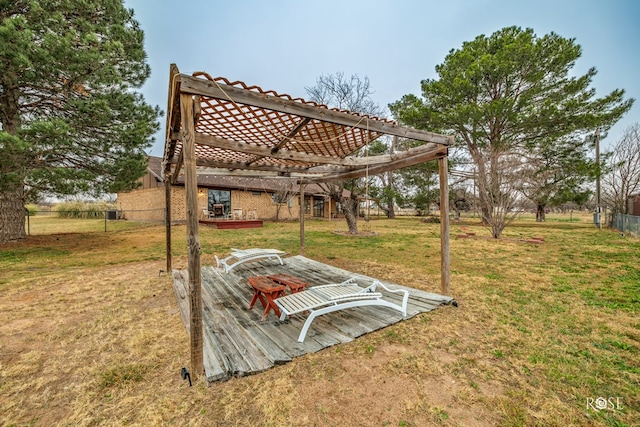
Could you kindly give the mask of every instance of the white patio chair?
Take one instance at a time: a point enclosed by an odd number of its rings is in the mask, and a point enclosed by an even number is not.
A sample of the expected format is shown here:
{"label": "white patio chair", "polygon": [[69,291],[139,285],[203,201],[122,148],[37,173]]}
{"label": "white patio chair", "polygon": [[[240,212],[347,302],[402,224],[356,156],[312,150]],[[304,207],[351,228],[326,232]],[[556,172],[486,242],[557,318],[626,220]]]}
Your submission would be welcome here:
{"label": "white patio chair", "polygon": [[232,248],[231,253],[228,257],[221,259],[214,255],[218,268],[222,269],[227,273],[232,271],[236,267],[246,262],[265,258],[270,259],[275,259],[279,261],[280,265],[284,264],[281,255],[285,255],[286,253],[282,251],[274,249],[263,249],[259,248],[245,249],[238,249]]}
{"label": "white patio chair", "polygon": [[[280,321],[285,320],[289,316],[308,311],[310,313],[305,322],[298,338],[298,342],[304,342],[308,329],[315,318],[324,314],[353,307],[366,306],[381,306],[388,307],[401,312],[404,318],[406,316],[407,304],[409,295],[408,291],[400,289],[390,289],[375,278],[370,286],[362,287],[358,284],[358,280],[362,281],[364,278],[360,276],[355,276],[341,283],[310,287],[305,290],[278,298],[274,300],[281,312]],[[382,292],[376,292],[378,285],[388,292],[403,294],[401,304],[397,304],[384,299]]]}

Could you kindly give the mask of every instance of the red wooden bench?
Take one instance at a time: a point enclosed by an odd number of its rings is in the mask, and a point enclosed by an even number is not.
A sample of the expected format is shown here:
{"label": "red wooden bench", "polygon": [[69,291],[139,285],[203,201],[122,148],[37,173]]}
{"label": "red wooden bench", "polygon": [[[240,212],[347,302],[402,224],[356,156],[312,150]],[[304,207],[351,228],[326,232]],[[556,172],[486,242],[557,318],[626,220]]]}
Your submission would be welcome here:
{"label": "red wooden bench", "polygon": [[275,282],[289,287],[291,293],[296,293],[303,290],[309,285],[307,282],[297,277],[283,273],[272,275],[266,276]]}
{"label": "red wooden bench", "polygon": [[264,310],[261,321],[265,321],[270,310],[273,309],[279,318],[281,314],[279,309],[274,302],[275,299],[283,295],[286,288],[285,286],[277,283],[265,276],[254,276],[248,278],[248,281],[254,290],[254,294],[248,309],[252,309],[258,299],[264,307]]}

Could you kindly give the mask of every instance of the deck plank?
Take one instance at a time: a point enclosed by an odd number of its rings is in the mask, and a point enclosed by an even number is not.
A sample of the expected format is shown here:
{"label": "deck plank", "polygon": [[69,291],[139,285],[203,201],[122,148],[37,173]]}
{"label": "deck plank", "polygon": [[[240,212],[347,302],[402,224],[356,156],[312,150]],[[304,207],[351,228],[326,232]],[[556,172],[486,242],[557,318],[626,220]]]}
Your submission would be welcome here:
{"label": "deck plank", "polygon": [[[297,339],[307,315],[295,315],[282,322],[278,320],[276,314],[270,313],[266,321],[261,321],[262,307],[258,302],[252,310],[248,308],[253,292],[246,279],[251,276],[287,273],[305,280],[312,286],[341,282],[357,274],[300,256],[284,257],[284,266],[272,260],[259,260],[243,264],[227,274],[212,266],[202,266],[202,284],[205,375],[209,383],[264,371],[275,365],[286,363],[299,356],[318,351],[337,344],[349,342],[358,337],[393,324],[403,320],[401,313],[386,307],[368,306],[350,308],[320,316],[314,320],[303,343],[298,343]],[[407,289],[410,293],[407,309],[407,319],[421,313],[427,312],[452,302],[452,298],[392,283],[381,281],[391,288]],[[189,325],[188,275],[186,270],[173,270],[173,286],[181,316],[188,333]],[[396,303],[401,303],[401,295],[380,290],[386,299]]]}
{"label": "deck plank", "polygon": [[[298,349],[298,351],[285,351],[282,347],[276,344],[284,338],[276,331],[270,331],[261,326],[262,322],[247,309],[248,301],[234,297],[223,304],[225,309],[235,320],[238,325],[244,329],[247,335],[251,337],[251,345],[257,345],[261,350],[265,357],[269,358],[273,364],[281,364],[289,361],[294,357],[304,354],[304,349]],[[220,300],[224,295],[220,292],[216,292],[217,287],[211,285],[207,279],[203,282],[203,295],[209,305],[211,301]],[[228,288],[229,295],[235,295],[231,288]],[[208,284],[211,286],[204,286],[204,284]]]}

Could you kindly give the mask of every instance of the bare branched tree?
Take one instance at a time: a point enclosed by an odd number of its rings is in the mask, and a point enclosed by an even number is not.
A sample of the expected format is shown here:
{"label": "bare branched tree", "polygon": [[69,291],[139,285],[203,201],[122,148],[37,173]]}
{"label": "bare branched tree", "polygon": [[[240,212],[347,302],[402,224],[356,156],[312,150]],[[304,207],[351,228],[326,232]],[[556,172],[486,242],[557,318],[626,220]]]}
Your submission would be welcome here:
{"label": "bare branched tree", "polygon": [[274,201],[276,208],[276,212],[274,220],[277,222],[280,220],[280,216],[282,208],[286,207],[291,215],[291,205],[290,201],[295,197],[296,193],[296,184],[295,180],[291,179],[279,179],[274,181],[276,184],[276,189],[274,195]]}
{"label": "bare branched tree", "polygon": [[318,78],[314,87],[305,87],[305,89],[313,101],[321,103],[333,108],[345,109],[350,111],[368,114],[374,116],[382,116],[384,113],[384,109],[377,105],[370,97],[374,92],[371,88],[369,80],[366,76],[362,79],[357,75],[353,75],[348,79],[344,77],[344,73],[339,72],[334,75],[323,75]]}
{"label": "bare branched tree", "polygon": [[[489,226],[493,237],[498,238],[504,229],[517,218],[517,210],[513,209],[517,206],[518,197],[521,180],[522,160],[521,156],[492,152],[489,160],[490,168],[484,179],[478,180],[478,207],[482,216],[483,224]],[[478,169],[480,174],[485,173],[482,162],[478,162]]]}
{"label": "bare branched tree", "polygon": [[628,214],[628,197],[639,192],[640,192],[640,124],[636,123],[626,129],[622,137],[610,153],[610,158],[608,164],[607,171],[602,177],[603,192],[602,197],[603,204],[613,211],[613,213]]}
{"label": "bare branched tree", "polygon": [[[343,73],[337,73],[333,75],[321,76],[317,79],[316,86],[305,88],[311,100],[335,108],[343,109],[373,116],[381,116],[384,110],[375,103],[370,97],[373,93],[368,78],[361,79],[356,75],[352,75],[349,79],[345,78]],[[323,185],[333,201],[342,207],[350,234],[358,234],[358,228],[357,222],[358,216],[359,198],[366,193],[367,186],[367,179],[354,179],[346,181]],[[349,190],[346,194],[344,189]],[[364,150],[359,154],[364,154]]]}

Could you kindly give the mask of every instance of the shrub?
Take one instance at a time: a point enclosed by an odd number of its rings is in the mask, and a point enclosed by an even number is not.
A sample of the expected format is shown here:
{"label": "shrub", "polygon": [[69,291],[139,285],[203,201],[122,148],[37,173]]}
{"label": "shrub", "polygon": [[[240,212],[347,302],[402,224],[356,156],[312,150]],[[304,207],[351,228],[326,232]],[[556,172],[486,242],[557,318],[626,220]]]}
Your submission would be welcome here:
{"label": "shrub", "polygon": [[56,205],[55,210],[59,218],[64,218],[89,219],[94,218],[104,218],[105,211],[108,210],[114,209],[113,205],[106,202],[67,202]]}

